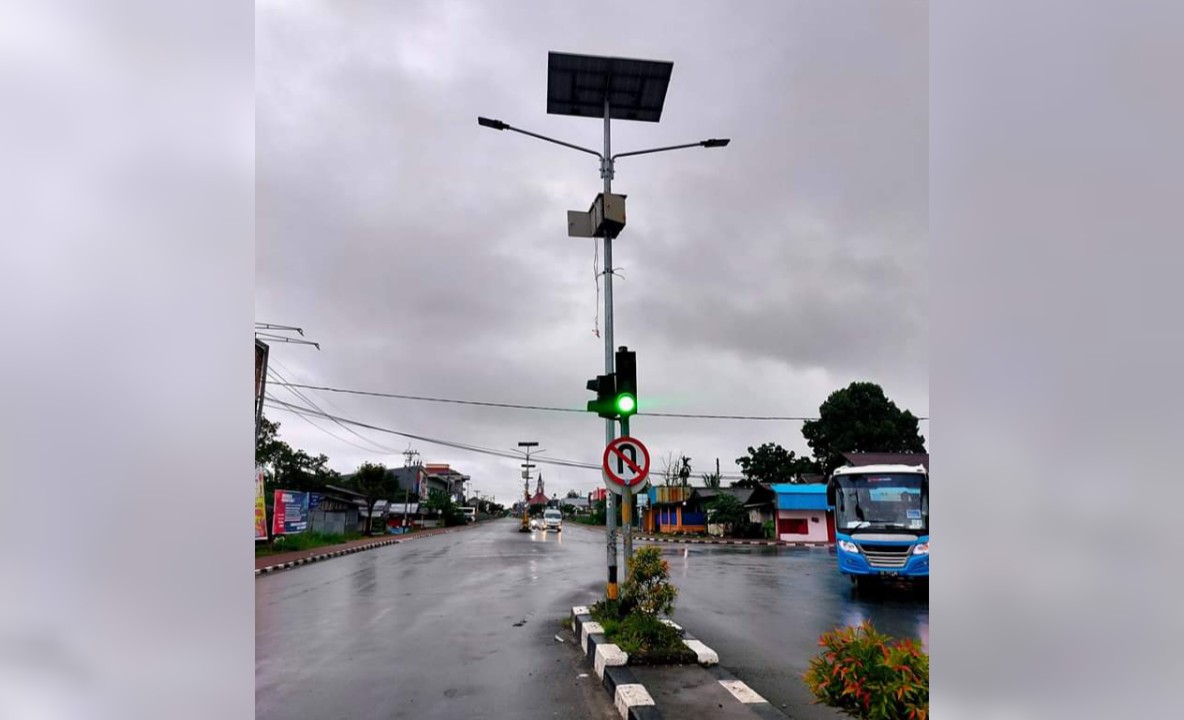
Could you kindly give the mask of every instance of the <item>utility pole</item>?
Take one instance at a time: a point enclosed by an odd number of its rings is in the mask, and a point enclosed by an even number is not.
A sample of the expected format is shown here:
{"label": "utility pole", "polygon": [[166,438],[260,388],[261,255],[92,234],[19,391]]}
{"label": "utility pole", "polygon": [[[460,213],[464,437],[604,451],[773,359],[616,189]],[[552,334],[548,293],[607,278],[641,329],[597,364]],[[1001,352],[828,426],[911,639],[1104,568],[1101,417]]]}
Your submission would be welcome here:
{"label": "utility pole", "polygon": [[[417,500],[419,494],[418,489],[420,478],[419,465],[413,461],[419,456],[418,451],[414,450],[409,446],[407,450],[403,453],[405,457],[405,468],[414,469],[415,473],[415,481]],[[408,526],[410,491],[409,489],[404,491],[404,515],[403,522],[404,532],[407,532]]]}

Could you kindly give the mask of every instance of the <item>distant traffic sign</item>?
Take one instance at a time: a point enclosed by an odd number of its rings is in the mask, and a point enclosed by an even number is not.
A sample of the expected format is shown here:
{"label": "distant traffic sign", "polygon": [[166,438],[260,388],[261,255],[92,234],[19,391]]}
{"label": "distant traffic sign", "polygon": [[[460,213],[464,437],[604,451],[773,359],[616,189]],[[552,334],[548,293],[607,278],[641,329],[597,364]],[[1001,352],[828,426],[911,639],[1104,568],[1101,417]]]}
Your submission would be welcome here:
{"label": "distant traffic sign", "polygon": [[610,442],[606,448],[603,458],[603,466],[610,489],[616,491],[627,488],[634,492],[640,487],[648,474],[650,466],[650,456],[647,448],[639,440],[629,437],[620,437]]}

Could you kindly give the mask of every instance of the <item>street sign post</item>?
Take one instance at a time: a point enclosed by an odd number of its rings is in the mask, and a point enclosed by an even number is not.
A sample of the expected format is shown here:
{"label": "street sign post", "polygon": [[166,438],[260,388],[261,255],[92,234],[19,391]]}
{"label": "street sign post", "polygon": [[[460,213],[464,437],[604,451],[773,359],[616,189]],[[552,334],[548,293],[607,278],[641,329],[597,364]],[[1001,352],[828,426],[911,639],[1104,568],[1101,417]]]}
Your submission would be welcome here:
{"label": "street sign post", "polygon": [[615,439],[608,444],[605,450],[602,463],[606,480],[606,487],[615,494],[621,494],[627,491],[631,495],[636,494],[643,486],[650,469],[650,456],[648,450],[643,443],[635,438],[624,436]]}

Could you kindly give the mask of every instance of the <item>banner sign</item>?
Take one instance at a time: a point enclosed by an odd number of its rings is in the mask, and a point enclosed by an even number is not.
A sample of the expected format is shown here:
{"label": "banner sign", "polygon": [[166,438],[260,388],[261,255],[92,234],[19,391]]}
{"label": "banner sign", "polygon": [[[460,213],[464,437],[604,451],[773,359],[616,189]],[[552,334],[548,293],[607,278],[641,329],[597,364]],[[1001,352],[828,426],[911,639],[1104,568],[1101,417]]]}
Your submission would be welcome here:
{"label": "banner sign", "polygon": [[308,508],[310,512],[316,509],[319,505],[323,497],[322,493],[309,493],[309,501]]}
{"label": "banner sign", "polygon": [[309,494],[304,492],[296,492],[276,489],[274,498],[273,519],[273,535],[281,535],[301,533],[308,529]]}
{"label": "banner sign", "polygon": [[261,467],[257,467],[255,474],[255,541],[268,540],[265,502],[264,479],[264,472]]}

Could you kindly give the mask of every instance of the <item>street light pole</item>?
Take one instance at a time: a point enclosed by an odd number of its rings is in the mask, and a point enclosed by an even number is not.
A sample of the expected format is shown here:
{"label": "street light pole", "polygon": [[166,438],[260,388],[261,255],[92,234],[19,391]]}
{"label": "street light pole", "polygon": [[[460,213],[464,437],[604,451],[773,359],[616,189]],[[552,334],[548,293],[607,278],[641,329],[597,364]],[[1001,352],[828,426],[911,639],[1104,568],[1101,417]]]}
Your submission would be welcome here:
{"label": "street light pole", "polygon": [[[713,138],[697,142],[628,152],[614,156],[611,151],[610,121],[614,110],[620,119],[659,122],[673,66],[672,62],[625,59],[551,52],[548,57],[548,82],[547,113],[592,118],[599,111],[603,113],[604,131],[603,153],[587,148],[514,127],[498,119],[478,117],[479,126],[501,131],[511,131],[581,152],[597,156],[600,161],[606,206],[611,192],[616,158],[695,147],[714,148],[728,146],[729,139]],[[603,232],[605,292],[605,375],[614,375],[613,290],[612,242],[615,231],[607,227]],[[606,529],[608,572],[607,598],[615,600],[618,595],[615,495],[609,491],[606,495]],[[627,488],[621,497],[626,567],[632,551],[632,498]],[[616,438],[615,419],[606,418],[606,446]],[[603,99],[600,103],[586,91],[592,88],[603,88]],[[622,435],[628,435],[628,417],[622,419]],[[568,233],[579,238],[592,235],[575,233]],[[616,104],[610,104],[610,97],[618,98]]]}
{"label": "street light pole", "polygon": [[535,441],[525,441],[517,443],[520,448],[525,448],[525,456],[526,462],[522,464],[523,469],[524,487],[524,495],[522,521],[520,532],[529,531],[529,504],[530,494],[529,490],[530,476],[530,468],[535,467],[529,461],[532,448],[537,447],[538,443]]}
{"label": "street light pole", "polygon": [[[611,376],[614,371],[614,345],[612,231],[605,231],[603,240],[605,295],[604,303],[605,307],[605,375]],[[615,494],[610,492],[606,494],[606,537],[608,573],[607,596],[610,600],[618,599],[618,575]],[[604,99],[604,149],[601,158],[601,174],[606,198],[611,192],[614,171],[611,144],[610,102],[607,92]],[[622,519],[626,537],[625,558],[628,563],[631,540],[627,521],[624,516],[628,506],[628,488],[622,494]],[[604,423],[606,448],[616,437],[615,419],[607,418]]]}

